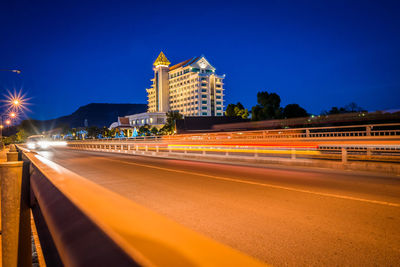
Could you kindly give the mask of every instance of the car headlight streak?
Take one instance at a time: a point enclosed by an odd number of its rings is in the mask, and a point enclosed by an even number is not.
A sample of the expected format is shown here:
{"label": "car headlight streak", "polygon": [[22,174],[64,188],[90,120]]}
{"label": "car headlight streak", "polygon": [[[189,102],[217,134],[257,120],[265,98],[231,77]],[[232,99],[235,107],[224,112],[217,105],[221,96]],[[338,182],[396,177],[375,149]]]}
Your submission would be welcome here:
{"label": "car headlight streak", "polygon": [[27,143],[27,147],[30,149],[34,149],[38,148],[42,149],[46,149],[50,147],[57,147],[66,146],[67,144],[67,142],[63,141],[49,141],[41,140],[43,141],[33,142],[29,142]]}

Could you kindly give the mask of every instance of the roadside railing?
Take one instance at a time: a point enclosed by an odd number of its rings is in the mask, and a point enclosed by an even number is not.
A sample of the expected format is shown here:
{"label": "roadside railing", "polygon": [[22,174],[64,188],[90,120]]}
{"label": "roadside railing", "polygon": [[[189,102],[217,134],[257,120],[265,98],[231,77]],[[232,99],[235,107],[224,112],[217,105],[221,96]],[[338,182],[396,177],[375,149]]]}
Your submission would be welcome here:
{"label": "roadside railing", "polygon": [[85,141],[115,142],[124,140],[134,142],[145,142],[152,141],[156,142],[167,141],[182,141],[199,142],[232,141],[239,140],[258,141],[269,140],[267,141],[282,140],[304,140],[315,140],[330,139],[334,140],[338,139],[347,139],[351,140],[358,139],[386,139],[395,140],[400,139],[400,124],[375,124],[370,125],[360,125],[346,126],[328,127],[302,128],[271,130],[248,131],[234,132],[215,132],[191,134],[166,135],[162,136],[146,136],[131,138],[94,139],[89,139]]}
{"label": "roadside railing", "polygon": [[246,159],[252,158],[259,159],[267,159],[272,157],[287,158],[294,160],[303,158],[306,159],[320,159],[341,161],[346,164],[349,160],[358,161],[400,162],[400,145],[366,145],[354,144],[350,145],[336,144],[313,145],[313,144],[281,145],[265,145],[261,146],[256,144],[250,145],[236,145],[222,144],[218,145],[208,144],[199,144],[195,143],[189,144],[175,144],[148,142],[147,143],[133,142],[132,143],[121,140],[107,143],[103,142],[87,142],[85,141],[68,143],[68,147],[73,149],[130,154],[171,157],[178,155],[202,157],[219,156],[227,158],[232,157]]}
{"label": "roadside railing", "polygon": [[[30,231],[30,223],[29,212],[32,211],[35,226],[37,230],[46,265],[51,266],[262,266],[263,264],[235,250],[196,233],[170,220],[92,182],[33,152],[19,146],[20,153],[14,152],[12,161],[0,164],[2,185],[2,246],[3,266],[31,266]],[[15,155],[23,161],[16,161]]]}

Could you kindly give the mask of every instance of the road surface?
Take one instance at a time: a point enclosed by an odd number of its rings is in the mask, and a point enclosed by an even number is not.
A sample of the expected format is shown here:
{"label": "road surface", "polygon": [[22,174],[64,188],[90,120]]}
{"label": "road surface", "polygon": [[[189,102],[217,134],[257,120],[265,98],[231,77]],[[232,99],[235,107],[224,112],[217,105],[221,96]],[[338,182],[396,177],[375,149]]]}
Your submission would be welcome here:
{"label": "road surface", "polygon": [[61,149],[38,152],[43,156],[90,180],[170,218],[183,225],[272,265],[279,266],[400,266],[400,177],[383,177],[357,174],[353,172],[314,170],[263,168],[146,157],[139,156]]}

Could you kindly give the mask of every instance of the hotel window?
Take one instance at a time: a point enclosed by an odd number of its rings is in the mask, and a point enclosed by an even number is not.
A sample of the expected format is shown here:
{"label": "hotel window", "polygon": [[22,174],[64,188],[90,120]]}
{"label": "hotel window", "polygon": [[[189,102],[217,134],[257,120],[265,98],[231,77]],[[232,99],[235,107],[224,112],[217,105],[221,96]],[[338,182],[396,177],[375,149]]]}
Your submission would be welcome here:
{"label": "hotel window", "polygon": [[203,78],[205,77],[201,78],[201,81],[207,81],[207,78]]}
{"label": "hotel window", "polygon": [[[207,95],[202,95],[202,98],[207,98]],[[218,98],[218,97],[217,96],[217,98]]]}
{"label": "hotel window", "polygon": [[217,88],[221,88],[221,85],[219,84],[216,85]]}
{"label": "hotel window", "polygon": [[200,91],[204,92],[207,92],[207,89],[203,89]]}
{"label": "hotel window", "polygon": [[216,102],[217,105],[221,105],[223,103],[219,101]]}
{"label": "hotel window", "polygon": [[221,99],[221,96],[216,96],[216,99]]}
{"label": "hotel window", "polygon": [[221,110],[221,107],[218,107],[215,109],[220,110]]}
{"label": "hotel window", "polygon": [[207,84],[205,83],[201,83],[201,86],[207,86]]}
{"label": "hotel window", "polygon": [[222,92],[221,90],[216,90],[216,94],[217,92],[218,94]]}
{"label": "hotel window", "polygon": [[207,115],[207,112],[202,112],[202,115]]}
{"label": "hotel window", "polygon": [[202,110],[207,110],[207,106],[202,106]]}
{"label": "hotel window", "polygon": [[222,114],[221,113],[217,113],[217,116],[222,116]]}
{"label": "hotel window", "polygon": [[202,104],[207,104],[207,102],[208,101],[204,100],[203,99]]}

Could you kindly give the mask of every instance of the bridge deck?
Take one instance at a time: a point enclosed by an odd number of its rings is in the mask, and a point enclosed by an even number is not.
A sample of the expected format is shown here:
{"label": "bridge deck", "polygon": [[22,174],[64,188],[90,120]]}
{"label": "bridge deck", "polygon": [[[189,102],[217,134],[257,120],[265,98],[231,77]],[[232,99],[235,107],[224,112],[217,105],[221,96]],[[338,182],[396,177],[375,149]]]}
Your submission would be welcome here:
{"label": "bridge deck", "polygon": [[398,224],[400,217],[400,179],[356,174],[351,172],[314,170],[291,170],[258,168],[178,160],[159,159],[146,157],[57,149],[57,150],[38,152],[43,156],[92,181],[163,215],[185,226],[273,265],[281,266],[296,263],[300,265],[329,265],[333,262],[338,265],[400,265],[400,238]]}

